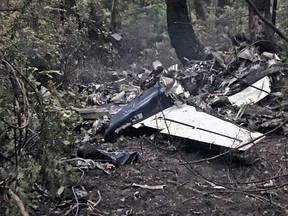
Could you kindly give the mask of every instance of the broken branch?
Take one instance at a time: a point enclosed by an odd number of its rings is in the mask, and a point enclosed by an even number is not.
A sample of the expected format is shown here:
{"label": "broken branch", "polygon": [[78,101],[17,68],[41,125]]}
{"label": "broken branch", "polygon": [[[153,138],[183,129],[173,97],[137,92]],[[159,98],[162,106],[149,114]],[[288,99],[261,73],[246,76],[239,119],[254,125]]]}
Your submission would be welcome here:
{"label": "broken branch", "polygon": [[11,197],[16,203],[19,209],[22,216],[29,216],[29,214],[26,210],[24,205],[22,201],[17,194],[16,194],[11,190],[9,190],[8,193]]}
{"label": "broken branch", "polygon": [[100,202],[102,198],[101,195],[100,191],[99,190],[97,191],[99,198],[98,200],[93,206],[94,209]]}
{"label": "broken branch", "polygon": [[69,215],[74,209],[79,207],[79,203],[77,203],[71,207],[64,215],[65,216]]}
{"label": "broken branch", "polygon": [[0,9],[0,12],[13,12],[21,10],[18,8],[3,8],[5,9]]}
{"label": "broken branch", "polygon": [[[16,106],[17,104],[17,109],[20,110],[20,106],[18,100],[18,94],[21,92],[23,99],[23,112],[22,117],[23,115],[23,120],[22,122],[18,121],[18,125],[11,123],[7,121],[2,117],[1,116],[1,120],[10,127],[12,128],[19,129],[23,129],[27,127],[30,121],[31,115],[30,106],[26,89],[25,88],[24,83],[19,78],[17,75],[16,70],[9,61],[5,58],[4,54],[0,51],[0,56],[2,63],[9,74],[10,75],[10,79],[11,85],[15,92],[14,93],[15,97],[14,98]],[[21,115],[15,113],[15,117],[17,117],[21,120]],[[19,89],[19,93],[15,91]]]}
{"label": "broken branch", "polygon": [[135,183],[134,184],[133,182],[132,187],[137,187],[145,189],[156,190],[163,190],[166,185],[162,185],[150,186],[146,184],[144,185],[139,184]]}

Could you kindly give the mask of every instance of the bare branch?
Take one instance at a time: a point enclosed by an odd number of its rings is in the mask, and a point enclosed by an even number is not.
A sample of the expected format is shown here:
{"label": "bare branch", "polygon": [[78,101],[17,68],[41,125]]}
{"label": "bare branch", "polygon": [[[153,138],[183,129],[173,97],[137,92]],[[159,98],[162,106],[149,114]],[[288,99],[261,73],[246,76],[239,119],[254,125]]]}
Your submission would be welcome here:
{"label": "bare branch", "polygon": [[21,10],[18,8],[2,8],[1,10],[0,8],[0,12],[13,12]]}
{"label": "bare branch", "polygon": [[8,191],[8,192],[11,197],[16,203],[19,208],[20,212],[22,216],[29,216],[29,214],[26,210],[24,205],[22,201],[17,194],[16,194],[11,190]]}

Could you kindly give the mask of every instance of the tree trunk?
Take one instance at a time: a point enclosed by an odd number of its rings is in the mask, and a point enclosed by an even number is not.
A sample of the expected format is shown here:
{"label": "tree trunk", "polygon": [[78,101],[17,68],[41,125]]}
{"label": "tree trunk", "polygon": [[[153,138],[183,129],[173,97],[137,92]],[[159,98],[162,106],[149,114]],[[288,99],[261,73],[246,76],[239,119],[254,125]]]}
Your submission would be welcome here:
{"label": "tree trunk", "polygon": [[278,2],[277,0],[273,0],[272,7],[272,24],[275,25],[276,25],[276,15],[278,14],[276,14]]}
{"label": "tree trunk", "polygon": [[71,15],[75,15],[75,12],[73,8],[74,6],[75,8],[76,4],[75,0],[64,0],[64,8],[66,11],[66,16],[69,17]]}
{"label": "tree trunk", "polygon": [[[273,41],[273,30],[261,20],[255,12],[250,6],[249,9],[249,24],[250,34],[252,41],[264,40],[268,40]],[[271,21],[271,14],[270,7],[271,5],[270,0],[253,0],[253,2],[259,11],[267,20]]]}
{"label": "tree trunk", "polygon": [[119,4],[118,0],[112,0],[111,11],[110,29],[113,33],[114,31],[115,30],[121,28],[121,18],[118,8],[118,4]]}
{"label": "tree trunk", "polygon": [[195,11],[197,19],[205,21],[206,18],[205,13],[203,6],[203,1],[199,0],[195,0],[194,3]]}
{"label": "tree trunk", "polygon": [[167,16],[168,34],[169,34],[172,47],[175,49],[177,56],[184,66],[189,62],[186,60],[196,60],[202,58],[203,49],[203,45],[199,41],[195,34],[188,12],[186,0],[166,0],[167,8]]}

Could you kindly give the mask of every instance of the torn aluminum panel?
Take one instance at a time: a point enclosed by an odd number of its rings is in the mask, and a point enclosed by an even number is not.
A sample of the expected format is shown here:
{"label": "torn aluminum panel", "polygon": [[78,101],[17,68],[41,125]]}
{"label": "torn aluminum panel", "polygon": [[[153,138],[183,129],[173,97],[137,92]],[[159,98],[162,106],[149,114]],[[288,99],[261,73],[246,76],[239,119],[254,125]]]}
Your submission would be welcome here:
{"label": "torn aluminum panel", "polygon": [[246,88],[240,92],[235,94],[228,97],[229,101],[234,105],[239,106],[247,104],[256,103],[263,99],[264,98],[271,93],[270,82],[270,78],[267,76],[264,77],[256,82],[250,86]]}
{"label": "torn aluminum panel", "polygon": [[[219,118],[206,113],[202,111],[198,111],[195,107],[184,104],[180,107],[174,106],[168,108],[132,126],[138,128],[144,126],[153,128],[161,130],[161,133],[168,134],[179,137],[195,140],[206,143],[225,147],[230,148],[237,148],[245,143],[253,140],[259,138],[255,143],[259,141],[264,138],[263,134],[256,132],[252,132],[248,130],[238,126],[231,122]],[[252,143],[242,147],[238,150],[244,151],[251,147],[254,144]]]}

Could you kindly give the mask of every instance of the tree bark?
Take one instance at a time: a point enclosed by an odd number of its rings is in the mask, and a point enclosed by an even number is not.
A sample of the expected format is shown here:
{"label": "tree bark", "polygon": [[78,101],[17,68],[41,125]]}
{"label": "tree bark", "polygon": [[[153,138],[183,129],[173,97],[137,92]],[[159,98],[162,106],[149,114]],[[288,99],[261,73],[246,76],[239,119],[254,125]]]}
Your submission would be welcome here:
{"label": "tree bark", "polygon": [[205,21],[206,19],[205,12],[203,6],[203,1],[199,0],[194,0],[194,3],[195,11],[197,19]]}
{"label": "tree bark", "polygon": [[278,29],[278,28],[273,25],[271,21],[267,20],[257,8],[252,1],[253,0],[245,0],[248,4],[254,11],[258,16],[261,21],[262,21],[276,33],[283,39],[287,42],[288,42],[288,37],[284,35],[284,33]]}
{"label": "tree bark", "polygon": [[189,62],[186,60],[194,60],[201,59],[203,51],[203,45],[199,41],[195,34],[188,12],[186,0],[166,0],[167,8],[167,16],[168,34],[169,34],[172,47],[175,49],[177,56],[183,65],[185,65]]}
{"label": "tree bark", "polygon": [[[273,30],[266,24],[260,19],[253,8],[249,6],[249,24],[250,34],[252,41],[264,40],[268,40],[273,41]],[[252,1],[258,10],[264,17],[266,19],[271,22],[271,14],[270,7],[271,5],[270,0],[254,0]]]}
{"label": "tree bark", "polygon": [[278,14],[276,14],[278,2],[277,0],[273,0],[272,7],[272,24],[275,25],[276,25],[276,15]]}
{"label": "tree bark", "polygon": [[110,29],[113,33],[114,31],[115,30],[121,28],[121,18],[118,8],[118,4],[119,4],[118,0],[112,0],[111,11]]}

